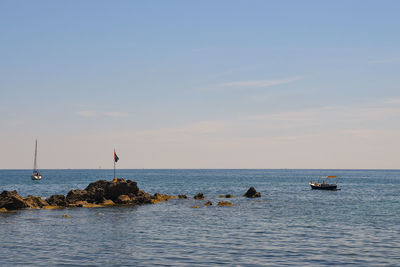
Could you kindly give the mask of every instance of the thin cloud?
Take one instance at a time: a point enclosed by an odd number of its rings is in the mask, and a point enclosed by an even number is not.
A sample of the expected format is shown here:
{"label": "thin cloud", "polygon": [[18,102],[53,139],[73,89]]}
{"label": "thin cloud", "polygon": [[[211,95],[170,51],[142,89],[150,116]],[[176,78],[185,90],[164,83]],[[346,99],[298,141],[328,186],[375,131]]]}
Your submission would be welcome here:
{"label": "thin cloud", "polygon": [[98,116],[98,112],[94,111],[90,111],[89,110],[85,111],[80,111],[76,113],[78,116],[87,118],[96,117]]}
{"label": "thin cloud", "polygon": [[296,76],[294,77],[290,77],[282,79],[266,80],[260,80],[240,81],[236,81],[230,82],[211,85],[208,86],[201,89],[203,91],[211,91],[227,89],[231,89],[235,88],[240,89],[259,88],[263,88],[268,87],[284,84],[286,84],[299,80],[303,78],[300,76]]}

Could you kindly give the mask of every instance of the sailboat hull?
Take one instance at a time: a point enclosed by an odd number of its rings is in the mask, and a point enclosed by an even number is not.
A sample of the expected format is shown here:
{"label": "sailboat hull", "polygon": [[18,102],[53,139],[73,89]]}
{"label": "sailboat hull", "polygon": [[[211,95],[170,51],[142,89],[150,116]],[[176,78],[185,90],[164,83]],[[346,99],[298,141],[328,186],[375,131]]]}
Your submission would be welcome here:
{"label": "sailboat hull", "polygon": [[42,179],[42,175],[31,175],[31,179],[34,180],[41,180]]}

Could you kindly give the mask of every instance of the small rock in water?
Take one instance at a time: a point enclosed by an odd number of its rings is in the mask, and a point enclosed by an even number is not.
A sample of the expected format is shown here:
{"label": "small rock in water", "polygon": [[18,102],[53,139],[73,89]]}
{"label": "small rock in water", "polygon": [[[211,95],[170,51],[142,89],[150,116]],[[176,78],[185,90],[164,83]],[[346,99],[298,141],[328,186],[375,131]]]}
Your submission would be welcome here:
{"label": "small rock in water", "polygon": [[196,205],[191,208],[198,208],[200,207]]}
{"label": "small rock in water", "polygon": [[207,201],[204,205],[205,206],[212,206],[213,205],[211,201]]}
{"label": "small rock in water", "polygon": [[234,195],[228,194],[226,195],[219,195],[220,198],[234,198]]}
{"label": "small rock in water", "polygon": [[257,192],[255,188],[254,187],[250,187],[248,190],[248,191],[242,196],[250,198],[261,197],[261,193]]}
{"label": "small rock in water", "polygon": [[71,218],[71,216],[66,214],[62,215],[63,218]]}
{"label": "small rock in water", "polygon": [[199,193],[193,197],[195,198],[193,199],[205,199],[204,195],[202,194],[204,193]]}
{"label": "small rock in water", "polygon": [[177,198],[182,199],[187,199],[187,196],[183,194],[177,196],[179,197]]}
{"label": "small rock in water", "polygon": [[175,196],[171,196],[158,193],[155,193],[151,199],[151,203],[154,204],[159,203],[164,201],[168,201],[169,199],[173,199],[177,198]]}
{"label": "small rock in water", "polygon": [[219,202],[218,202],[217,206],[234,206],[234,204],[230,202],[226,201],[221,201]]}

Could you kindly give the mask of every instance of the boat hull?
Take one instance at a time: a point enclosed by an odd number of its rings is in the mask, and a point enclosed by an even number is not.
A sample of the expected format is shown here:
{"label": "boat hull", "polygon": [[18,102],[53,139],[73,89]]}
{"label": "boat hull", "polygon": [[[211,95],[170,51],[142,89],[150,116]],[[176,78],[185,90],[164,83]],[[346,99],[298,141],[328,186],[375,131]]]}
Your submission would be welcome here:
{"label": "boat hull", "polygon": [[42,178],[42,176],[40,175],[31,175],[31,179],[34,180],[41,180]]}
{"label": "boat hull", "polygon": [[337,190],[337,185],[335,184],[324,184],[310,183],[311,189],[322,190]]}

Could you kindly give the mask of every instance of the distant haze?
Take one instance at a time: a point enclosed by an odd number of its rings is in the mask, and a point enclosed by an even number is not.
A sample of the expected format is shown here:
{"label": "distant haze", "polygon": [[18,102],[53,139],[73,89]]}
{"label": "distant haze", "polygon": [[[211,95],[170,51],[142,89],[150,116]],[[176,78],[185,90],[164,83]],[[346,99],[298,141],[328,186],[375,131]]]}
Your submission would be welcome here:
{"label": "distant haze", "polygon": [[342,1],[69,1],[1,1],[0,9],[0,169],[33,168],[34,140],[38,139],[38,168],[113,168],[113,148],[119,156],[118,168],[363,168],[400,169],[400,161],[400,1]]}

